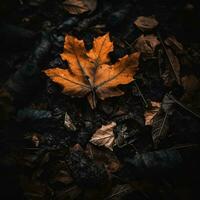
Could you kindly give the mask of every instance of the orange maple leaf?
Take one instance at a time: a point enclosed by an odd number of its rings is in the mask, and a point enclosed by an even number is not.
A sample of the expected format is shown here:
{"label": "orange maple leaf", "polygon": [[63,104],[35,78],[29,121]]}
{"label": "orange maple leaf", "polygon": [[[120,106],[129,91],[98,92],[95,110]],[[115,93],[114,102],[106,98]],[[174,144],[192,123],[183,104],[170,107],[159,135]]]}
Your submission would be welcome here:
{"label": "orange maple leaf", "polygon": [[113,44],[110,40],[109,34],[108,33],[103,36],[101,36],[95,39],[94,40],[92,49],[88,51],[85,48],[84,41],[68,35],[65,37],[64,51],[61,55],[62,59],[68,62],[70,68],[66,69],[57,68],[49,69],[44,71],[46,75],[50,77],[53,81],[57,83],[63,87],[63,93],[75,96],[80,97],[87,95],[89,102],[92,108],[96,108],[96,95],[103,100],[109,97],[119,96],[124,94],[117,86],[121,84],[127,84],[133,81],[133,77],[137,70],[139,62],[138,63],[140,53],[134,53],[128,56],[127,55],[119,59],[119,61],[112,65],[110,65],[110,59],[108,55],[113,49]]}

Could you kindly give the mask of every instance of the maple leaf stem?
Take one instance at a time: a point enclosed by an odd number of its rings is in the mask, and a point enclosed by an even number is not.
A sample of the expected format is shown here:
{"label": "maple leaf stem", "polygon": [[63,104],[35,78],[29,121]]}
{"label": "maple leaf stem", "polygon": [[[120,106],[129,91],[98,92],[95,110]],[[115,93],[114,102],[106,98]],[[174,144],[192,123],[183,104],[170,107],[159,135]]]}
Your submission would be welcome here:
{"label": "maple leaf stem", "polygon": [[92,102],[94,109],[96,107],[96,103],[95,94],[93,83],[91,81],[89,77],[86,73],[83,66],[82,66],[78,57],[76,53],[76,51],[74,47],[75,46],[74,44],[73,49],[74,53],[76,57],[78,65],[81,70],[83,74],[83,75],[89,84],[91,92],[92,92]]}
{"label": "maple leaf stem", "polygon": [[94,88],[92,88],[92,103],[94,107],[95,109],[96,107],[96,96]]}
{"label": "maple leaf stem", "polygon": [[111,78],[108,79],[102,82],[95,86],[97,90],[100,86],[101,87],[107,83],[111,81],[121,74],[126,68],[126,66],[122,68],[123,69]]}
{"label": "maple leaf stem", "polygon": [[100,59],[97,58],[96,62],[94,64],[94,68],[93,77],[94,75],[93,83],[95,83],[96,79],[96,72],[99,65],[99,61],[98,60]]}
{"label": "maple leaf stem", "polygon": [[89,77],[86,75],[86,79],[88,80],[90,87],[90,88],[92,95],[92,104],[95,109],[96,107],[96,100],[95,89],[93,85],[94,85],[91,81]]}

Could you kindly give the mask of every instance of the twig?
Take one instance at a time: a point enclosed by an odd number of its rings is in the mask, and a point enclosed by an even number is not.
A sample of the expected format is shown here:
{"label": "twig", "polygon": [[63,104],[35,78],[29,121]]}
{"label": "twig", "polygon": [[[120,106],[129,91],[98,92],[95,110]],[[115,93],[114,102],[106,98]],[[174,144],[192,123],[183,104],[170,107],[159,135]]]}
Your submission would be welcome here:
{"label": "twig", "polygon": [[136,80],[135,79],[134,83],[142,99],[144,103],[146,108],[148,108],[149,104],[148,106],[148,103],[144,97],[144,96],[141,91],[137,83],[136,84]]}
{"label": "twig", "polygon": [[188,148],[193,147],[199,147],[199,145],[197,144],[184,144],[182,145],[171,147],[171,149],[175,149],[176,150]]}
{"label": "twig", "polygon": [[159,72],[160,78],[162,74],[161,65],[161,50],[159,50],[158,53],[158,60]]}
{"label": "twig", "polygon": [[199,115],[195,113],[184,105],[179,101],[176,99],[171,95],[169,97],[178,105],[190,113],[194,116],[200,119],[200,116]]}
{"label": "twig", "polygon": [[32,147],[34,148],[24,148],[24,150],[31,150],[31,151],[35,150],[39,150],[41,148],[34,147],[36,148]]}
{"label": "twig", "polygon": [[93,151],[92,150],[91,145],[89,145],[89,150],[91,155],[91,159],[94,159]]}
{"label": "twig", "polygon": [[166,111],[165,116],[162,123],[159,133],[159,135],[160,135],[162,131],[165,124],[166,120],[168,116],[168,111],[167,113]]}
{"label": "twig", "polygon": [[104,199],[104,200],[108,200],[113,198],[114,197],[119,195],[129,190],[126,188],[116,193],[109,196]]}
{"label": "twig", "polygon": [[124,43],[128,46],[128,49],[132,49],[132,44],[131,44],[125,40],[124,39]]}

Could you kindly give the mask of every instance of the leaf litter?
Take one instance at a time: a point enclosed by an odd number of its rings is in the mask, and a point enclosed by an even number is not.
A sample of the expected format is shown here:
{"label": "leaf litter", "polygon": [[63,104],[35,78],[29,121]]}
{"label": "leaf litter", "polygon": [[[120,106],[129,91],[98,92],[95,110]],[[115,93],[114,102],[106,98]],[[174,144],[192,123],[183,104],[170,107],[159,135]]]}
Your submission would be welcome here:
{"label": "leaf litter", "polygon": [[[198,69],[194,62],[198,63],[198,51],[178,38],[170,34],[177,29],[172,29],[169,34],[163,26],[170,29],[168,20],[159,15],[162,3],[154,4],[160,8],[154,10],[158,14],[154,17],[135,16],[138,12],[143,15],[148,16],[149,12],[145,15],[144,9],[151,7],[136,0],[134,6],[126,2],[121,2],[121,7],[111,1],[80,1],[67,1],[63,4],[58,1],[53,2],[54,7],[49,14],[49,9],[41,10],[49,4],[44,1],[37,5],[39,12],[44,13],[46,22],[42,20],[44,30],[48,30],[48,36],[43,35],[27,60],[23,58],[15,52],[19,57],[19,61],[26,60],[24,64],[13,66],[16,73],[10,77],[3,87],[4,94],[0,94],[0,108],[3,112],[0,121],[4,121],[4,128],[0,130],[2,134],[1,145],[2,151],[2,171],[7,170],[9,176],[19,179],[19,191],[23,190],[26,199],[146,199],[172,199],[182,195],[179,189],[184,185],[184,189],[191,190],[195,193],[195,188],[190,188],[187,183],[193,178],[198,182],[198,169],[199,141],[199,99],[199,78]],[[33,26],[32,18],[39,17],[32,12],[32,16],[27,15],[26,25]],[[46,78],[47,84],[43,88],[44,80],[40,79],[41,71],[45,72],[53,82]],[[11,34],[20,40],[19,33],[12,29]],[[11,166],[17,166],[22,170],[16,173]],[[21,5],[26,11],[27,5],[24,0]],[[24,101],[29,94],[31,98],[24,105]],[[117,78],[116,75],[120,70],[124,71]],[[68,95],[62,95],[58,83],[63,89],[63,93]],[[167,13],[162,16],[171,15],[167,8]],[[180,179],[179,173],[183,170],[183,174]],[[2,182],[9,179],[3,176]],[[127,19],[131,25],[126,26]],[[88,98],[89,106],[84,97]],[[8,187],[13,191],[12,184]],[[170,84],[164,83],[167,79]],[[97,86],[102,83],[101,87]]]}

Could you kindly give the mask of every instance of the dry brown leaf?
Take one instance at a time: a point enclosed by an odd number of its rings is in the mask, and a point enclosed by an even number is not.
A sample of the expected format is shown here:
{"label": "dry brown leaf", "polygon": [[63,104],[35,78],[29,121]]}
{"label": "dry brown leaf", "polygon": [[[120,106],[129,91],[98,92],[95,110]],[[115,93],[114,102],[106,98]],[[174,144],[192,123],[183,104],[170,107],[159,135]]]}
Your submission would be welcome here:
{"label": "dry brown leaf", "polygon": [[136,40],[135,47],[136,50],[147,55],[151,55],[154,54],[155,49],[160,43],[160,42],[154,34],[149,34],[151,35],[145,35],[147,36],[142,35]]}
{"label": "dry brown leaf", "polygon": [[183,49],[184,51],[183,46],[180,42],[177,41],[175,36],[171,36],[169,37],[164,41],[166,45],[172,48],[176,54],[178,54],[183,53]]}
{"label": "dry brown leaf", "polygon": [[161,103],[159,102],[157,102],[151,101],[151,105],[150,109],[147,110],[144,115],[145,117],[145,125],[152,125],[153,121],[153,117],[156,115],[160,108]]}
{"label": "dry brown leaf", "polygon": [[109,65],[110,61],[108,55],[113,49],[113,43],[110,41],[109,34],[105,34],[104,36],[101,36],[95,39],[93,43],[93,47],[90,51],[86,51],[83,40],[79,40],[72,36],[67,35],[65,39],[64,51],[61,55],[62,59],[68,62],[70,68],[66,69],[56,68],[52,69],[48,69],[44,71],[53,81],[57,83],[63,87],[63,93],[78,97],[82,97],[86,95],[90,104],[92,108],[96,108],[96,95],[103,100],[109,97],[119,96],[125,93],[116,87],[121,84],[127,84],[133,81],[133,77],[138,69],[139,59],[140,53],[134,53],[128,56],[127,55],[119,59],[119,61],[112,65]]}
{"label": "dry brown leaf", "polygon": [[[170,48],[166,48],[167,54],[168,57],[170,62],[170,63],[168,64],[172,66],[170,67],[171,66],[168,66],[169,70],[169,72],[171,72],[176,79],[179,85],[180,83],[181,85],[180,74],[180,68],[181,68],[179,60],[177,57]],[[171,67],[173,68],[173,72],[172,69],[170,69]],[[170,78],[171,79],[174,77]]]}
{"label": "dry brown leaf", "polygon": [[145,31],[149,31],[152,30],[157,27],[159,23],[158,22],[153,16],[145,17],[147,16],[141,16],[137,18],[134,23],[139,29],[145,32]]}
{"label": "dry brown leaf", "polygon": [[97,5],[97,1],[95,0],[66,0],[62,3],[64,4],[64,8],[71,14],[75,14],[75,15],[90,11],[91,12],[95,10]]}
{"label": "dry brown leaf", "polygon": [[111,149],[109,150],[113,150],[113,147],[115,139],[113,131],[114,127],[116,127],[116,123],[115,122],[111,122],[111,123],[106,125],[102,125],[102,127],[95,132],[90,140],[90,142],[96,145],[101,146],[106,146],[104,147]]}

